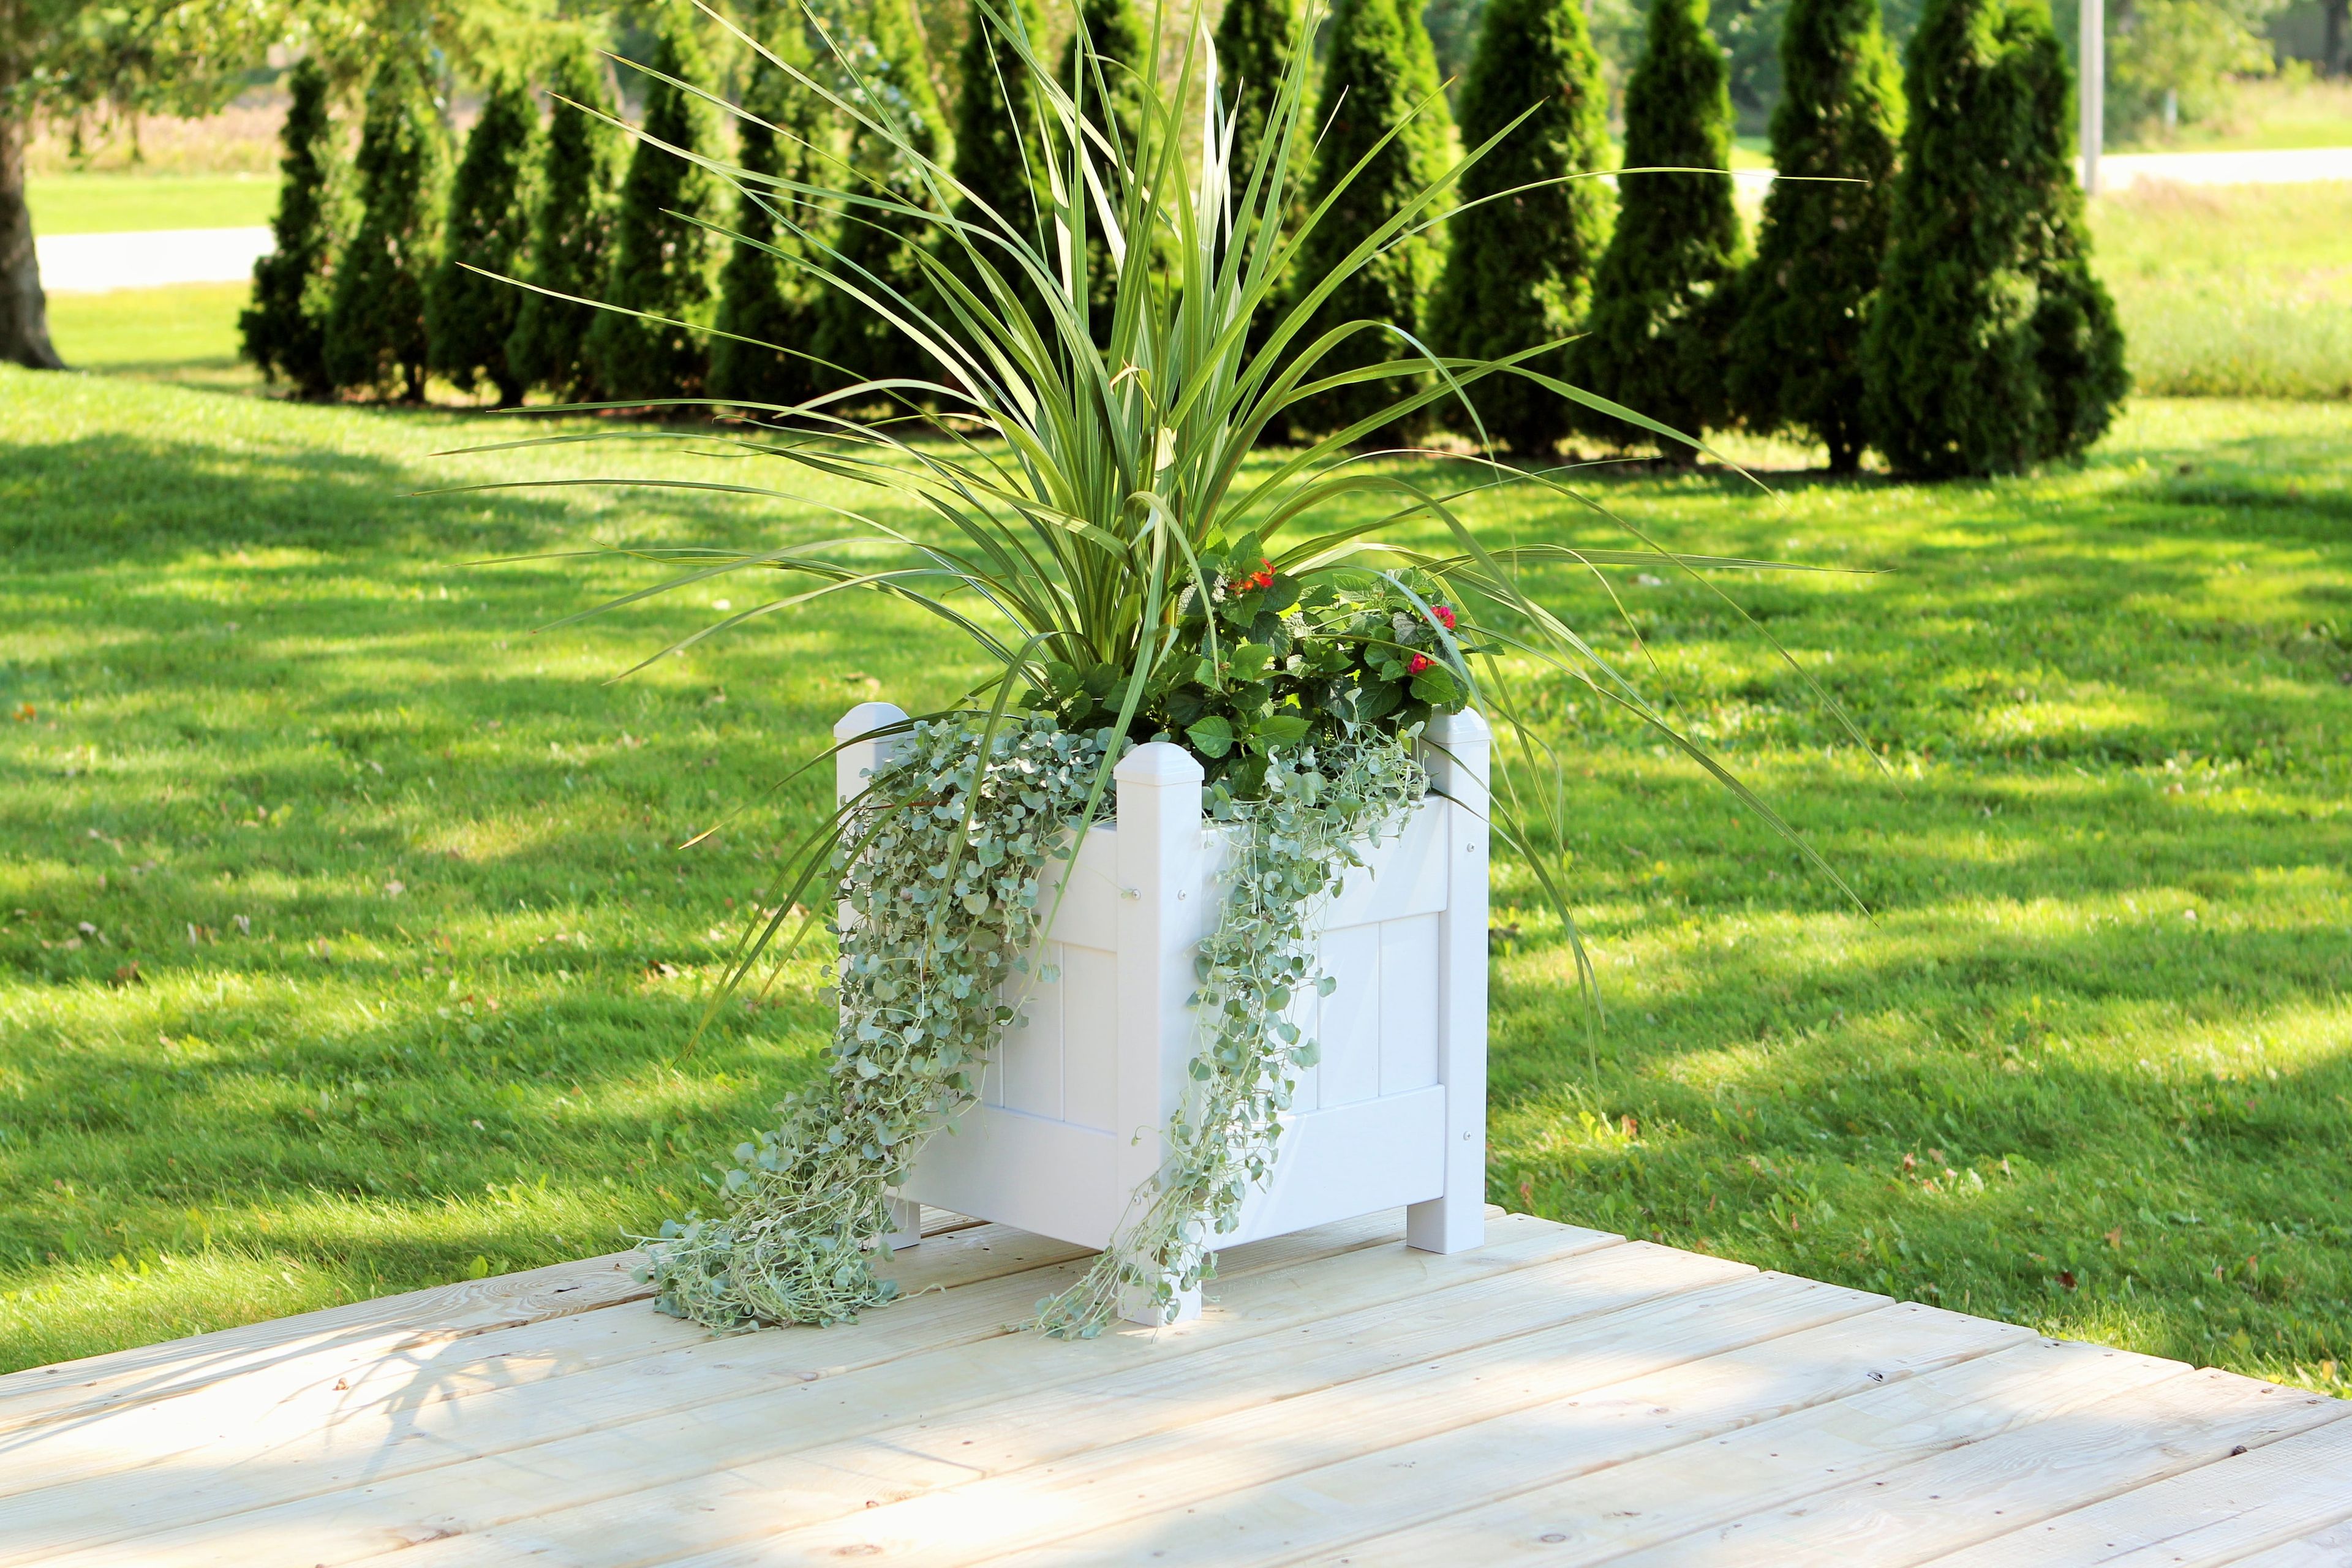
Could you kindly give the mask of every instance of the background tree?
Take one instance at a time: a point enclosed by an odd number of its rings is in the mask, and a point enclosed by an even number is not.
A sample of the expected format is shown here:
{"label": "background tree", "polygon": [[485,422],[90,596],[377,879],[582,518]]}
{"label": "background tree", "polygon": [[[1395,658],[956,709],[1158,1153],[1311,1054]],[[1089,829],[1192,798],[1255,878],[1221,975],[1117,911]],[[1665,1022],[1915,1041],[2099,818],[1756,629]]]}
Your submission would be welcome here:
{"label": "background tree", "polygon": [[77,113],[102,105],[117,118],[160,110],[198,116],[219,107],[242,85],[236,73],[284,34],[288,16],[278,0],[0,0],[0,360],[37,368],[63,368],[50,340],[25,183],[25,153],[37,116]]}
{"label": "background tree", "polygon": [[[1040,110],[1037,85],[1010,37],[975,5],[969,7],[967,30],[958,56],[959,93],[956,104],[952,172],[970,197],[959,204],[957,217],[967,224],[1002,223],[1022,236],[1034,235],[1041,221],[1050,223],[1050,206],[1040,195],[1045,183],[1034,134]],[[1033,53],[1043,54],[1045,25],[1037,0],[989,0],[999,14],[1016,18],[1027,35]],[[960,243],[941,245],[940,260],[983,299],[987,299],[970,255]],[[1008,258],[983,242],[982,247],[1009,284],[1019,285]],[[996,216],[992,221],[981,216],[983,207]]]}
{"label": "background tree", "polygon": [[[1543,184],[1607,166],[1606,96],[1580,0],[1489,0],[1463,94],[1462,138],[1465,148],[1479,146],[1531,107],[1537,111],[1466,174],[1460,191],[1466,209],[1452,222],[1450,256],[1431,312],[1430,338],[1440,353],[1482,358],[1501,357],[1570,333],[1581,325],[1591,301],[1591,274],[1605,242],[1610,204],[1606,184],[1595,178]],[[1471,394],[1488,433],[1523,455],[1548,453],[1567,432],[1567,406],[1558,395],[1516,378],[1495,377],[1478,384]],[[1445,419],[1465,432],[1476,428],[1456,401],[1440,405]],[[1533,362],[1533,369],[1565,375],[1565,348]],[[1470,203],[1508,190],[1521,194],[1474,205]]]}
{"label": "background tree", "polygon": [[289,105],[279,136],[284,148],[278,210],[272,221],[274,248],[254,265],[253,305],[239,316],[243,355],[272,380],[284,379],[303,397],[323,397],[332,390],[325,370],[326,320],[331,300],[333,263],[344,224],[338,139],[330,110],[331,84],[326,71],[315,59],[306,58],[289,75]]}
{"label": "background tree", "polygon": [[[1066,43],[1059,68],[1059,81],[1076,96],[1086,116],[1126,150],[1136,147],[1140,131],[1140,94],[1137,72],[1150,68],[1148,31],[1133,0],[1079,0],[1079,27]],[[1087,237],[1089,325],[1097,344],[1109,341],[1118,286],[1107,241],[1088,206]],[[1080,57],[1081,32],[1089,42],[1098,65],[1082,68]],[[1139,237],[1149,246],[1164,237],[1153,229]]]}
{"label": "background tree", "polygon": [[[816,216],[783,191],[751,182],[739,191],[733,226],[734,240],[722,276],[708,388],[714,397],[787,406],[803,401],[816,389],[807,361],[786,349],[805,350],[814,302],[808,287],[779,252],[797,251],[800,239],[778,221],[779,214],[805,228]],[[825,130],[826,106],[782,69],[755,59],[743,95],[736,163],[752,174],[809,184]],[[810,53],[802,22],[793,14],[773,28],[767,47],[780,58],[806,68]]]}
{"label": "background tree", "polygon": [[[1429,42],[1414,6],[1393,0],[1339,0],[1328,24],[1319,120],[1323,126],[1308,196],[1310,208],[1339,190],[1339,198],[1302,242],[1296,278],[1321,279],[1339,270],[1341,260],[1444,172],[1447,121]],[[1433,229],[1392,246],[1328,296],[1297,343],[1347,322],[1369,320],[1416,335],[1443,258]],[[1329,393],[1302,411],[1301,423],[1322,432],[1345,428],[1393,399],[1402,383],[1393,378]],[[1407,354],[1394,332],[1361,329],[1320,363],[1325,374],[1395,360]],[[1402,124],[1405,132],[1383,146],[1343,192],[1340,184],[1391,129]],[[1375,442],[1402,440],[1412,432],[1393,427],[1367,434]]]}
{"label": "background tree", "polygon": [[544,387],[566,402],[593,400],[601,392],[584,342],[598,313],[593,306],[571,301],[598,299],[605,284],[614,208],[614,180],[620,163],[622,134],[596,115],[612,111],[612,99],[605,68],[587,48],[575,46],[556,58],[550,85],[551,110],[539,179],[530,248],[528,279],[536,289],[521,291],[507,353],[510,371],[524,384]]}
{"label": "background tree", "polygon": [[529,185],[539,128],[537,104],[525,80],[511,72],[495,81],[468,138],[451,188],[441,258],[427,297],[429,365],[469,393],[485,378],[495,387],[501,407],[520,403],[527,384],[512,367],[506,351],[525,292],[511,282],[526,255],[530,214]]}
{"label": "background tree", "polygon": [[1778,180],[1767,195],[1755,260],[1747,273],[1730,363],[1733,401],[1750,428],[1766,431],[1793,425],[1827,445],[1832,471],[1854,471],[1865,440],[1861,351],[1865,313],[1878,283],[1893,199],[1892,181],[1902,118],[1897,76],[1882,34],[1877,0],[1792,0],[1781,44],[1785,89],[1772,118],[1772,163],[1780,174],[1857,184]]}
{"label": "background tree", "polygon": [[595,297],[613,309],[599,311],[587,335],[586,350],[606,395],[622,400],[690,396],[702,390],[709,362],[701,332],[712,321],[718,239],[700,222],[719,217],[719,183],[707,170],[673,152],[714,152],[719,131],[709,102],[671,84],[671,80],[704,85],[710,76],[687,7],[676,3],[662,23],[649,72],[642,134],[631,156],[620,195],[605,286]]}
{"label": "background tree", "polygon": [[1864,367],[1874,442],[1899,470],[1932,476],[2015,472],[2048,458],[2076,455],[2103,433],[2127,384],[2112,302],[2090,271],[2081,196],[2071,164],[2072,89],[2047,11],[2034,0],[1931,0],[1906,58],[1909,114],[1895,192],[1892,242],[1864,342]]}
{"label": "background tree", "polygon": [[339,265],[324,346],[328,379],[339,388],[386,389],[396,380],[408,401],[423,398],[428,347],[425,302],[426,287],[439,258],[440,222],[447,167],[446,133],[417,47],[404,40],[392,43],[368,90],[366,114],[356,160],[362,211],[359,226]]}
{"label": "background tree", "polygon": [[[1619,223],[1597,270],[1589,333],[1570,352],[1571,377],[1587,389],[1693,436],[1727,419],[1725,359],[1742,239],[1728,173],[1626,174],[1621,182]],[[1654,0],[1645,53],[1626,88],[1624,166],[1725,170],[1729,166],[1731,116],[1723,54],[1706,27],[1704,0]],[[1584,410],[1576,422],[1593,434],[1617,442],[1647,438],[1622,421]],[[1669,459],[1689,461],[1690,449],[1667,442]]]}
{"label": "background tree", "polygon": [[[1297,47],[1298,15],[1295,0],[1225,0],[1214,37],[1220,81],[1224,83],[1234,124],[1228,167],[1235,203],[1241,200],[1258,155],[1267,120]],[[1295,233],[1307,210],[1316,125],[1303,122],[1294,133],[1286,169],[1268,169],[1268,178],[1282,174],[1287,192],[1282,232],[1286,238]],[[1275,279],[1268,300],[1256,311],[1252,323],[1252,347],[1258,346],[1276,318],[1289,286],[1287,276]]]}
{"label": "background tree", "polygon": [[[943,121],[910,0],[874,0],[866,45],[856,56],[876,110],[896,118],[910,143],[933,156]],[[907,336],[866,303],[836,289],[825,289],[817,299],[814,329],[815,353],[835,368],[819,372],[830,385],[866,380],[935,376],[936,365]],[[929,242],[929,227],[854,206],[839,215],[834,243],[840,258],[830,264],[836,272],[881,278],[908,299],[923,299],[929,286],[917,250]],[[853,136],[848,155],[856,180],[870,189],[885,187],[898,200],[920,205],[926,197],[915,172],[902,165],[885,139],[861,130]]]}

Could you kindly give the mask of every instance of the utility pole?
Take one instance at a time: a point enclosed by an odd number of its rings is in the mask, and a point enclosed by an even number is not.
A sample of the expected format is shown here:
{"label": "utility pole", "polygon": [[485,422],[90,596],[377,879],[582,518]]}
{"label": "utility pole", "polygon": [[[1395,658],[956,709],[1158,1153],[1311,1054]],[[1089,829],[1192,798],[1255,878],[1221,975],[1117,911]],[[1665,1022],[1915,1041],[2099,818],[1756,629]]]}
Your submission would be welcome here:
{"label": "utility pole", "polygon": [[2100,163],[2103,149],[2104,116],[2104,0],[2081,0],[2078,85],[2083,188],[2087,195],[2095,196],[2100,193]]}

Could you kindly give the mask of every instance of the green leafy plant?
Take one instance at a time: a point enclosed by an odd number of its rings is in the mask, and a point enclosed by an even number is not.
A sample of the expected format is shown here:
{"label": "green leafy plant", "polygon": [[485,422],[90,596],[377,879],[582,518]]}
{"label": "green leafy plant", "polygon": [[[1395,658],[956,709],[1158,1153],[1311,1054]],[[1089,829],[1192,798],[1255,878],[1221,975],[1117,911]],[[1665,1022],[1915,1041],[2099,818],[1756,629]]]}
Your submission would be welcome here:
{"label": "green leafy plant", "polygon": [[619,127],[609,119],[611,101],[604,68],[585,48],[572,47],[558,55],[550,84],[553,106],[540,176],[530,251],[529,289],[521,294],[514,331],[506,348],[510,366],[527,384],[543,387],[568,400],[595,396],[601,389],[584,342],[598,312],[590,301],[604,287],[613,213],[613,189],[621,144]]}
{"label": "green leafy plant", "polygon": [[[926,760],[913,773],[893,770],[807,838],[778,910],[749,933],[729,984],[749,975],[782,932],[792,906],[830,875],[855,912],[865,887],[957,891],[923,906],[937,921],[986,921],[998,904],[965,905],[961,876],[993,872],[1015,821],[990,776],[1003,742],[1088,745],[1092,776],[1019,801],[1044,855],[1099,816],[1113,763],[1130,742],[1176,737],[1218,769],[1222,806],[1270,822],[1261,890],[1303,907],[1413,788],[1402,752],[1417,716],[1476,701],[1502,725],[1504,768],[1495,829],[1551,888],[1559,795],[1512,787],[1514,752],[1533,782],[1551,759],[1513,696],[1520,680],[1562,678],[1639,716],[1785,831],[1782,824],[1517,580],[1520,564],[1652,563],[1691,573],[1769,564],[1663,552],[1488,547],[1458,511],[1464,494],[1496,484],[1534,484],[1572,500],[1555,477],[1481,464],[1466,490],[1444,491],[1362,460],[1357,442],[1511,375],[1677,439],[1668,428],[1527,366],[1548,344],[1507,358],[1356,362],[1343,350],[1393,329],[1373,317],[1319,324],[1350,278],[1432,221],[1483,145],[1403,199],[1274,310],[1263,347],[1248,346],[1252,321],[1349,188],[1328,180],[1293,234],[1284,175],[1303,125],[1307,57],[1294,57],[1249,169],[1235,174],[1215,60],[1202,28],[1172,46],[1157,31],[1139,69],[1132,142],[1088,116],[1085,83],[1107,79],[1089,43],[1073,86],[1042,69],[1027,30],[974,0],[1037,85],[1045,224],[992,211],[935,159],[922,105],[867,73],[872,44],[813,21],[831,57],[822,72],[767,57],[888,157],[854,161],[845,185],[768,176],[688,153],[742,190],[776,190],[777,257],[900,335],[930,374],[873,376],[797,404],[750,410],[793,425],[713,439],[714,449],[857,482],[927,521],[909,525],[845,509],[849,540],[751,552],[668,547],[635,552],[683,570],[617,604],[733,573],[776,574],[783,586],[687,640],[845,592],[883,593],[968,635],[991,668],[947,709],[915,721]],[[878,1233],[878,1189],[819,1159],[834,1125],[795,1114],[771,1146],[751,1149],[720,1220],[694,1220],[656,1246],[655,1276],[676,1308],[714,1322],[793,1318],[793,1290],[756,1284],[843,1269],[814,1317],[870,1296],[841,1247]],[[1278,1089],[1288,1037],[1248,1008],[1213,1026],[1234,1050],[1222,1112],[1192,1107],[1157,1191],[1181,1210],[1235,1168],[1271,1157],[1258,1101]],[[941,1065],[925,1052],[903,1058],[906,1128],[928,1130],[976,1083],[983,1051]],[[1247,460],[1309,400],[1341,392],[1369,399],[1361,414],[1266,469]],[[1232,983],[1272,991],[1301,976],[1294,939],[1234,929]],[[917,984],[976,1039],[1003,1020],[979,977],[960,991],[945,960]],[[909,249],[919,281],[860,263],[849,237],[934,226],[939,246]],[[1156,1218],[1114,1249],[1142,1272],[1194,1267]],[[862,1057],[887,999],[845,991],[835,1058]],[[951,828],[905,859],[877,868],[883,820]],[[885,401],[940,409],[940,439],[856,411]],[[893,938],[905,963],[971,931],[951,923]],[[846,976],[872,952],[855,917],[842,930]],[[1411,126],[1398,123],[1366,146],[1358,171],[1381,162]],[[845,215],[840,245],[797,216],[810,205]],[[1096,334],[1097,260],[1110,269],[1108,334]],[[1185,1247],[1213,1247],[1217,1215],[1196,1213]],[[1049,1311],[1051,1325],[1084,1332],[1096,1306]],[[1371,497],[1371,520],[1335,521],[1326,508]],[[1014,952],[1035,932],[1020,916],[994,939]],[[1396,538],[1406,528],[1433,530],[1442,547]],[[746,481],[698,487],[790,494]],[[1276,843],[1296,830],[1302,860]]]}

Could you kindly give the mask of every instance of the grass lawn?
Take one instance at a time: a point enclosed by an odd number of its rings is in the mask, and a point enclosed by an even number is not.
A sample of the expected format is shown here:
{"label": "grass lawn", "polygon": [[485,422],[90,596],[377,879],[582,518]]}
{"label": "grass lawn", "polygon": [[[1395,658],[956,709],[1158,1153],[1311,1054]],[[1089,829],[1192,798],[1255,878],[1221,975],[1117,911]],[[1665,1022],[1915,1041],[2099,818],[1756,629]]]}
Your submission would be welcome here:
{"label": "grass lawn", "polygon": [[278,180],[272,174],[151,175],[100,173],[35,175],[27,181],[27,195],[37,236],[264,226],[270,222],[277,205]]}
{"label": "grass lawn", "polygon": [[[688,1052],[690,1020],[748,906],[777,896],[774,844],[814,807],[812,789],[759,794],[855,700],[943,699],[970,664],[929,624],[872,603],[775,619],[614,684],[606,679],[754,589],[724,580],[562,632],[531,629],[647,577],[625,564],[475,560],[595,542],[819,537],[823,519],[777,504],[589,489],[414,497],[466,478],[710,472],[674,447],[433,458],[494,432],[446,415],[286,406],[207,390],[0,371],[0,1366],[14,1367],[611,1247],[696,1201],[698,1177],[814,1066],[827,1029],[814,957]],[[1609,499],[1682,547],[1885,570],[1748,584],[1746,602],[1881,743],[1886,773],[1843,742],[1759,639],[1694,587],[1618,575],[1653,666],[1588,584],[1562,575],[1545,590],[1792,816],[1870,900],[1860,914],[1664,750],[1561,691],[1549,716],[1570,759],[1572,900],[1599,956],[1612,1019],[1594,1045],[1572,994],[1557,921],[1508,866],[1496,889],[1492,1197],[1517,1208],[2338,1393],[2352,1391],[2352,410],[2339,405],[2147,402],[2081,471],[1930,489],[1788,477],[1772,500],[1711,476],[1612,479]],[[1559,508],[1496,501],[1485,516],[1528,539],[1610,537]],[[743,805],[714,839],[674,847]]]}
{"label": "grass lawn", "polygon": [[252,299],[247,283],[207,283],[85,294],[60,293],[48,296],[48,313],[53,341],[61,355],[73,366],[218,388],[258,388],[259,374],[239,358],[238,316]]}

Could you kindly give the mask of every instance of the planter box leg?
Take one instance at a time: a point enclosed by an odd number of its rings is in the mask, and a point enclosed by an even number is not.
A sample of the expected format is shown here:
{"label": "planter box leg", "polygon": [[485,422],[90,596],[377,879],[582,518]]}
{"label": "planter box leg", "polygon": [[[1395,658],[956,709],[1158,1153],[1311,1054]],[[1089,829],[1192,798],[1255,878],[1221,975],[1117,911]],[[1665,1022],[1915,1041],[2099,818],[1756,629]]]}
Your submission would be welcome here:
{"label": "planter box leg", "polygon": [[894,1197],[888,1200],[891,1227],[886,1237],[888,1247],[895,1251],[919,1245],[922,1239],[921,1228],[921,1205],[914,1201]]}
{"label": "planter box leg", "polygon": [[1488,778],[1491,730],[1474,710],[1436,719],[1425,732],[1423,757],[1434,793],[1446,798],[1449,896],[1441,921],[1439,963],[1440,1079],[1446,1091],[1445,1178],[1444,1195],[1408,1207],[1408,1245],[1436,1253],[1453,1253],[1483,1246],[1486,1167],[1486,1084],[1488,932]]}

